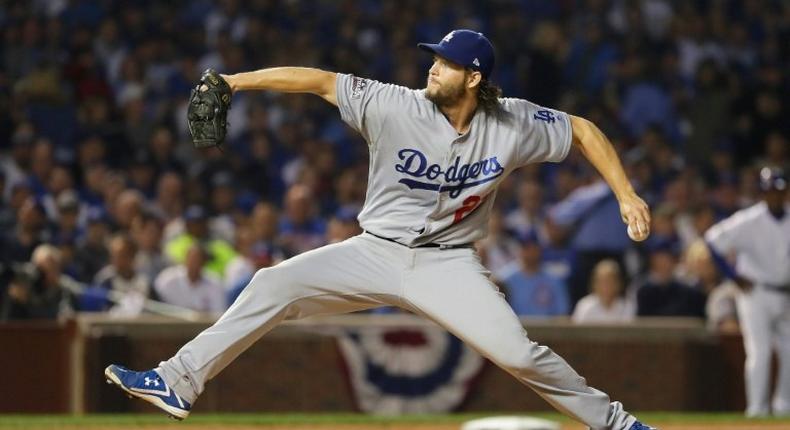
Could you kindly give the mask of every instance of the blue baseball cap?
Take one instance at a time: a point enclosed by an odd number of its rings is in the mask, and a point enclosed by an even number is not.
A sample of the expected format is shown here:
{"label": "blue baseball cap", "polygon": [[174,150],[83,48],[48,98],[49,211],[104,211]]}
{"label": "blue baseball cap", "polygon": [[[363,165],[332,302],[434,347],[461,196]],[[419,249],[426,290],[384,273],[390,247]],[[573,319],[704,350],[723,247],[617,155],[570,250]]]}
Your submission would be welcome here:
{"label": "blue baseball cap", "polygon": [[466,29],[458,29],[450,32],[437,44],[423,43],[419,43],[418,47],[426,51],[433,53],[453,62],[470,69],[480,71],[485,80],[489,77],[493,69],[495,61],[494,49],[490,41],[481,33]]}
{"label": "blue baseball cap", "polygon": [[776,190],[783,191],[787,189],[787,178],[783,171],[778,168],[764,167],[760,173],[760,187],[763,191]]}

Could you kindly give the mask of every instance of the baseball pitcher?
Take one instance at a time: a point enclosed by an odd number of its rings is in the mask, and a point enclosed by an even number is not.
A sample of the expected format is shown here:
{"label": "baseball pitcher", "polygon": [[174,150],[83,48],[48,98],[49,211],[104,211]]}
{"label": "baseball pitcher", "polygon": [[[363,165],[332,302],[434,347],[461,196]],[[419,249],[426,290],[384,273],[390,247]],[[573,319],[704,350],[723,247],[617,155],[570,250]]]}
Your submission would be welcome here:
{"label": "baseball pitcher", "polygon": [[648,429],[601,391],[591,388],[564,360],[548,348],[531,341],[515,314],[492,282],[471,244],[486,235],[486,226],[499,183],[513,170],[530,163],[563,161],[573,146],[582,152],[601,173],[616,195],[622,216],[634,240],[644,240],[649,233],[650,217],[648,207],[633,189],[611,144],[596,126],[586,120],[519,99],[500,97],[500,91],[488,80],[494,65],[494,50],[488,39],[476,31],[454,30],[436,44],[418,44],[434,56],[424,89],[414,90],[359,77],[308,68],[282,67],[224,76],[208,71],[191,98],[190,128],[197,145],[206,146],[221,143],[229,100],[222,86],[225,81],[231,91],[261,90],[315,94],[337,107],[343,120],[366,139],[371,157],[366,202],[358,218],[365,232],[353,238],[301,254],[273,267],[260,270],[228,311],[216,322],[155,369],[138,373],[113,364],[104,371],[107,379],[131,395],[149,401],[176,418],[184,419],[206,384],[242,352],[283,320],[356,311],[387,305],[395,305],[434,320],[540,395],[558,410],[594,429]]}

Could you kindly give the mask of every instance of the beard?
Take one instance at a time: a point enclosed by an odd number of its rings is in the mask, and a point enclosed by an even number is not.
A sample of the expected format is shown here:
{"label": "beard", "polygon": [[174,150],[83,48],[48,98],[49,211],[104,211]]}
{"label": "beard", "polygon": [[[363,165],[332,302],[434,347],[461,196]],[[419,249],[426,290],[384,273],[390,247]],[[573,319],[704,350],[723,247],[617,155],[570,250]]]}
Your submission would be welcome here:
{"label": "beard", "polygon": [[445,83],[440,85],[436,85],[433,89],[426,86],[425,93],[426,98],[441,107],[454,105],[463,97],[464,91],[464,87],[462,82],[454,84]]}

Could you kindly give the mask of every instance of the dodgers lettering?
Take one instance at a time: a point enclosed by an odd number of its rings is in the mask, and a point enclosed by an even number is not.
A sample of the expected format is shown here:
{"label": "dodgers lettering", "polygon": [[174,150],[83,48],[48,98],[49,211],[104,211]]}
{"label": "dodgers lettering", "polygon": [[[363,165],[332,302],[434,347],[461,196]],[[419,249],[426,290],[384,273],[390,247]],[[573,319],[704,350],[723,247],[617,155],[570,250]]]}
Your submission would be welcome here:
{"label": "dodgers lettering", "polygon": [[406,178],[400,179],[399,183],[405,184],[411,189],[421,189],[442,192],[448,191],[451,198],[457,198],[463,189],[473,187],[493,180],[502,175],[504,170],[495,156],[469,164],[460,165],[460,157],[456,157],[455,162],[445,170],[438,164],[429,164],[427,158],[421,151],[414,149],[403,149],[398,152],[398,158],[403,161],[395,166],[395,170],[415,178],[424,178],[431,180],[443,179],[443,183],[424,182]]}

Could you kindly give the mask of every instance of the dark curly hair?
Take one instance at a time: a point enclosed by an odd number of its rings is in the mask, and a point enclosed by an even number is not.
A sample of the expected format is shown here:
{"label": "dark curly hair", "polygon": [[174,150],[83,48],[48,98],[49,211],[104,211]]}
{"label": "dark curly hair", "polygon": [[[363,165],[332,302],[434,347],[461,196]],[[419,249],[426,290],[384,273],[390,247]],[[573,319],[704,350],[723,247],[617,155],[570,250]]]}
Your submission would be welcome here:
{"label": "dark curly hair", "polygon": [[501,109],[501,105],[499,99],[502,95],[502,89],[492,82],[486,79],[480,81],[477,97],[478,102],[487,114],[498,114]]}

